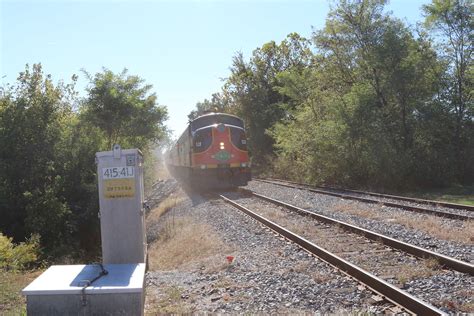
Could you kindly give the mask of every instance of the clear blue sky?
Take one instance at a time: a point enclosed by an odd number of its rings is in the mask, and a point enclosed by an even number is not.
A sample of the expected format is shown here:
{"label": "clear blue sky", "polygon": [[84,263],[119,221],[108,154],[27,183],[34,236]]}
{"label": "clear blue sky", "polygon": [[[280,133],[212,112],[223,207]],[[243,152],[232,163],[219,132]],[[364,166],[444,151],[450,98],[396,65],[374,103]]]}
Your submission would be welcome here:
{"label": "clear blue sky", "polygon": [[[271,40],[279,42],[289,33],[295,32],[310,38],[313,29],[322,29],[329,7],[328,0],[303,1],[297,0],[277,1],[251,0],[245,1],[114,1],[110,0],[50,1],[0,0],[0,72],[1,84],[14,82],[19,72],[23,70],[26,63],[30,64],[41,62],[46,73],[50,73],[55,81],[61,79],[67,82],[73,74],[80,74],[78,90],[82,92],[87,83],[80,71],[81,67],[93,74],[105,67],[117,73],[127,67],[130,73],[144,78],[148,84],[152,84],[157,95],[159,104],[167,105],[170,117],[167,124],[177,137],[186,126],[187,114],[194,108],[196,103],[219,91],[222,84],[221,78],[228,76],[232,58],[237,51],[242,51],[247,59],[254,49]],[[412,24],[422,20],[420,6],[430,0],[392,0],[388,8],[398,17]]]}

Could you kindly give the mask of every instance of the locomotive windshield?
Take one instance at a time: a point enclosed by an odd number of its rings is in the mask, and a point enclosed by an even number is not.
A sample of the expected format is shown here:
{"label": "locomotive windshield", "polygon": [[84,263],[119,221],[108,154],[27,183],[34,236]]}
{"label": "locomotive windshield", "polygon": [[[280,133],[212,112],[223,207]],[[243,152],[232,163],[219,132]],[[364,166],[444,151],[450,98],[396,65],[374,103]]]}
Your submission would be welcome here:
{"label": "locomotive windshield", "polygon": [[221,123],[235,126],[239,127],[244,128],[244,125],[241,119],[231,115],[223,114],[212,114],[208,115],[205,115],[197,118],[191,122],[191,130],[194,131],[198,129],[203,127]]}

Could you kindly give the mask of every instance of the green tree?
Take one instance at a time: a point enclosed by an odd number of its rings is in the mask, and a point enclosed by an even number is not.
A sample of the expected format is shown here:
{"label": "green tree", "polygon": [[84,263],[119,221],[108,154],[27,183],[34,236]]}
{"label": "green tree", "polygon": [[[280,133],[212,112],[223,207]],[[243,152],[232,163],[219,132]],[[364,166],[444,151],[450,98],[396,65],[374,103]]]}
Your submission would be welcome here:
{"label": "green tree", "polygon": [[272,41],[255,50],[248,61],[239,53],[233,57],[230,76],[225,82],[217,102],[205,100],[192,115],[217,105],[245,119],[254,162],[267,164],[275,156],[274,168],[280,175],[308,181],[336,183],[347,185],[405,189],[411,186],[440,186],[462,181],[468,183],[474,182],[474,127],[472,93],[473,68],[472,63],[472,2],[461,0],[436,0],[422,8],[427,16],[426,25],[438,35],[433,41],[422,28],[412,29],[386,11],[387,0],[339,0],[331,9],[324,28],[313,33],[312,43],[293,32],[280,45]]}
{"label": "green tree", "polygon": [[137,147],[143,149],[147,147],[150,142],[157,142],[165,136],[166,130],[163,124],[167,117],[167,111],[165,107],[157,104],[157,98],[154,93],[150,94],[151,85],[144,85],[144,80],[136,76],[127,75],[128,71],[124,69],[120,74],[114,74],[111,70],[104,69],[102,73],[98,73],[93,76],[84,71],[90,81],[89,87],[87,88],[88,96],[82,108],[84,119],[104,132],[106,140],[106,150],[110,149],[114,143],[120,143],[122,147],[127,146]]}
{"label": "green tree", "polygon": [[191,112],[188,116],[188,120],[193,120],[199,116],[209,112],[217,112],[226,113],[230,111],[230,106],[227,100],[222,93],[213,93],[211,100],[206,99],[202,102],[198,102],[196,105],[196,110],[191,111]]}
{"label": "green tree", "polygon": [[0,191],[1,215],[0,230],[20,241],[34,233],[40,235],[43,246],[52,249],[70,241],[70,228],[68,221],[70,214],[70,210],[65,199],[61,195],[61,187],[62,175],[58,172],[63,162],[59,159],[58,146],[64,136],[63,129],[68,123],[72,115],[70,100],[75,78],[71,84],[67,85],[60,83],[55,86],[49,75],[44,75],[40,64],[34,64],[31,70],[27,65],[25,71],[20,73],[16,85],[3,89],[0,99]]}
{"label": "green tree", "polygon": [[[162,124],[166,116],[166,109],[155,104],[155,95],[147,95],[150,86],[141,86],[142,80],[137,77],[126,77],[124,71],[119,77],[107,72],[95,76],[97,86],[90,87],[90,95],[86,100],[78,99],[75,87],[76,75],[70,84],[59,83],[55,85],[50,75],[45,75],[40,64],[36,64],[31,68],[27,65],[14,84],[0,89],[0,217],[0,232],[14,238],[15,242],[23,242],[30,236],[35,236],[35,245],[39,239],[46,258],[54,260],[63,255],[84,260],[96,260],[100,247],[99,221],[97,216],[98,204],[95,152],[106,149],[112,142],[119,141],[125,146],[139,147],[147,152],[166,132]],[[105,103],[90,103],[95,100],[107,100]],[[112,123],[107,120],[108,115],[113,118]]]}
{"label": "green tree", "polygon": [[249,62],[245,61],[241,52],[234,56],[231,71],[231,75],[227,80],[223,88],[228,99],[232,112],[243,118],[246,123],[249,141],[249,146],[255,163],[264,163],[268,155],[273,155],[273,139],[266,131],[286,115],[285,109],[281,107],[284,98],[276,89],[278,83],[277,76],[280,72],[290,69],[304,69],[311,61],[312,54],[309,48],[309,41],[294,32],[278,45],[273,41],[267,43],[254,51]]}
{"label": "green tree", "polygon": [[454,117],[452,139],[454,147],[458,177],[467,179],[472,177],[474,170],[472,157],[474,156],[474,128],[473,119],[474,115],[473,92],[473,86],[474,72],[472,55],[473,49],[473,33],[474,21],[473,16],[474,6],[472,1],[466,0],[433,0],[431,4],[424,5],[423,10],[426,17],[425,24],[436,36],[441,48],[441,54],[448,65],[446,73],[444,89],[440,93],[440,102],[447,104]]}
{"label": "green tree", "polygon": [[409,179],[414,182],[418,174],[414,162],[419,139],[418,124],[420,110],[434,96],[439,81],[440,65],[433,50],[423,37],[415,38],[402,22],[383,12],[386,1],[376,0],[360,1],[341,1],[330,12],[324,29],[315,33],[313,39],[318,51],[310,68],[304,72],[285,71],[278,76],[281,84],[277,91],[286,96],[290,108],[297,108],[289,121],[277,124],[273,132],[281,158],[279,163],[285,168],[290,161],[297,162],[302,158],[302,171],[307,164],[306,172],[299,175],[311,181],[324,181],[348,184],[374,184],[395,186]]}
{"label": "green tree", "polygon": [[98,214],[99,206],[99,199],[97,189],[97,181],[95,157],[95,153],[105,148],[106,140],[98,127],[91,126],[90,122],[80,120],[83,118],[76,114],[70,121],[68,125],[63,128],[64,137],[58,146],[58,159],[63,162],[57,170],[62,174],[61,181],[61,194],[67,202],[71,213],[69,220],[71,228],[71,237],[74,241],[75,253],[84,260],[96,260],[96,256],[100,253],[100,235]]}

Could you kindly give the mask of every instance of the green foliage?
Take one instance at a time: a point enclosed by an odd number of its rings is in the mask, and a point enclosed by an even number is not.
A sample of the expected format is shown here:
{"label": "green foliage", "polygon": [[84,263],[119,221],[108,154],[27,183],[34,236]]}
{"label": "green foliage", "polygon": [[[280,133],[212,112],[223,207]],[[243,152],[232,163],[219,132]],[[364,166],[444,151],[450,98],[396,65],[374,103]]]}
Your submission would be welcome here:
{"label": "green foliage", "polygon": [[206,99],[202,102],[198,102],[196,105],[196,110],[193,110],[188,116],[188,120],[192,120],[206,113],[213,112],[228,113],[230,110],[230,106],[228,103],[228,99],[223,94],[217,93],[213,93],[211,100]]}
{"label": "green foliage", "polygon": [[310,62],[312,55],[309,49],[309,41],[294,32],[278,45],[272,41],[255,50],[249,62],[245,61],[241,53],[234,56],[230,76],[224,85],[222,94],[228,111],[242,117],[245,121],[248,133],[249,146],[255,164],[263,164],[268,156],[273,153],[273,140],[266,132],[271,126],[285,117],[285,110],[280,106],[285,99],[276,89],[278,84],[277,75],[286,69],[303,70]]}
{"label": "green foliage", "polygon": [[[14,85],[5,87],[0,92],[0,217],[0,232],[13,237],[16,243],[25,241],[29,235],[40,236],[43,258],[54,260],[65,255],[72,259],[91,260],[97,258],[100,242],[95,153],[105,149],[113,142],[120,141],[123,147],[139,147],[146,153],[167,135],[162,122],[166,117],[166,108],[155,105],[156,95],[147,95],[151,87],[141,85],[143,80],[136,76],[115,75],[108,71],[96,75],[88,88],[90,93],[86,100],[78,98],[74,88],[76,76],[70,84],[59,83],[54,85],[49,75],[44,76],[41,65],[35,65],[31,68],[27,65]],[[111,116],[113,125],[106,118]]]}
{"label": "green foliage", "polygon": [[64,129],[72,114],[70,100],[72,94],[74,82],[68,85],[61,83],[55,86],[49,76],[44,76],[41,65],[34,65],[31,71],[27,65],[24,72],[20,74],[17,85],[4,91],[1,99],[0,122],[0,191],[2,196],[1,221],[0,230],[20,241],[32,233],[38,233],[47,247],[52,247],[58,242],[68,242],[61,239],[68,231],[67,223],[69,214],[69,208],[64,198],[60,193],[62,176],[61,171],[64,162],[59,155],[58,146],[64,136]]}
{"label": "green foliage", "polygon": [[98,73],[93,77],[86,73],[90,81],[88,91],[89,97],[83,105],[84,119],[104,132],[106,137],[107,151],[111,148],[114,143],[119,143],[124,147],[135,147],[144,149],[150,141],[158,141],[164,137],[165,131],[163,123],[167,118],[166,107],[157,105],[157,98],[155,94],[148,94],[152,87],[151,85],[143,85],[144,80],[136,76],[127,75],[126,68],[118,75],[105,68],[102,73]]}
{"label": "green foliage", "polygon": [[38,235],[33,235],[25,242],[20,243],[16,245],[12,242],[12,238],[7,237],[0,233],[0,269],[13,270],[21,270],[29,267],[31,264],[36,262],[38,256],[40,240]]}
{"label": "green foliage", "polygon": [[436,0],[422,8],[427,16],[426,25],[438,35],[435,42],[424,29],[413,30],[385,11],[386,0],[341,0],[334,3],[323,29],[313,33],[312,43],[292,33],[280,45],[270,42],[255,50],[248,62],[239,53],[234,57],[230,75],[222,89],[227,111],[242,116],[246,121],[254,164],[271,162],[274,174],[298,180],[393,189],[442,186],[459,182],[470,183],[474,182],[474,134],[472,92],[473,69],[472,64],[472,2],[461,0]]}
{"label": "green foliage", "polygon": [[445,135],[450,135],[449,128],[441,131],[440,126],[450,121],[450,115],[433,99],[442,85],[444,63],[436,58],[436,54],[423,33],[416,39],[400,21],[382,13],[385,1],[342,1],[330,13],[325,29],[314,34],[314,41],[320,52],[316,57],[318,64],[303,77],[287,71],[279,74],[281,86],[278,90],[290,99],[289,104],[301,104],[293,120],[273,126],[272,134],[278,147],[277,172],[284,175],[289,166],[294,164],[299,176],[307,181],[339,183],[349,185],[372,185],[390,187],[413,185],[437,185],[454,181],[453,159],[447,160],[440,157],[452,157],[450,145]]}
{"label": "green foliage", "polygon": [[433,0],[431,4],[422,6],[426,17],[425,24],[430,31],[437,35],[435,38],[440,46],[440,54],[447,65],[442,88],[439,93],[441,102],[451,114],[449,124],[453,128],[449,132],[457,168],[455,169],[456,177],[465,180],[474,172],[473,162],[474,150],[474,125],[473,121],[474,111],[473,93],[474,67],[472,55],[473,51],[474,5],[472,1],[466,0]]}

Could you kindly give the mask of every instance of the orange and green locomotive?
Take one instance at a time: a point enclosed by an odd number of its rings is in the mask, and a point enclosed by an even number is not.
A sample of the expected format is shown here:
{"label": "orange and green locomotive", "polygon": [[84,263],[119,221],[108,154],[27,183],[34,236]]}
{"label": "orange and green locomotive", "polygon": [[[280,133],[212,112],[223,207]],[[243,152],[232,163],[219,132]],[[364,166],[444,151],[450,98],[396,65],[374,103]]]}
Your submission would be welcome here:
{"label": "orange and green locomotive", "polygon": [[251,180],[250,162],[247,147],[247,140],[243,121],[237,116],[221,113],[210,113],[198,117],[189,122],[188,126],[178,140],[166,155],[166,160],[169,170],[177,177],[189,181],[193,186],[216,187],[242,186]]}

